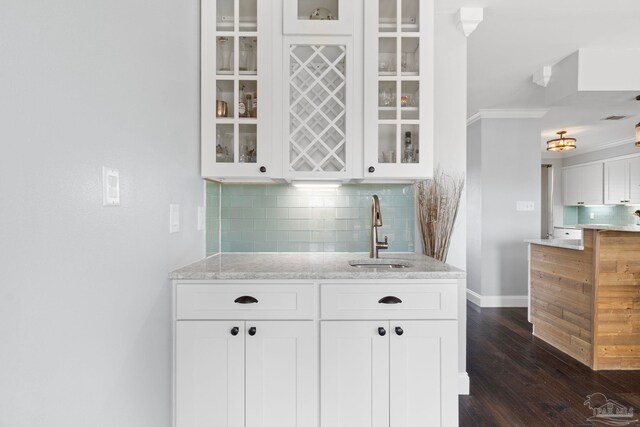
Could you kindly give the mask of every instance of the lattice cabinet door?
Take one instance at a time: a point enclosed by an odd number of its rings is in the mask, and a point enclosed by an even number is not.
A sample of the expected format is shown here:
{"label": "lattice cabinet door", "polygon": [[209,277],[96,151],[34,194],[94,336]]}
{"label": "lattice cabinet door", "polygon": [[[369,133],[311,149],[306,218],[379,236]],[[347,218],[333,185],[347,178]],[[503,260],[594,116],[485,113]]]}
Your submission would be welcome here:
{"label": "lattice cabinet door", "polygon": [[286,141],[284,155],[285,175],[290,178],[347,178],[352,176],[351,163],[353,149],[350,145],[352,122],[352,113],[350,109],[352,104],[352,82],[351,39],[338,37],[324,38],[315,37],[311,38],[287,38],[285,42],[285,60],[284,73],[286,92],[283,116]]}
{"label": "lattice cabinet door", "polygon": [[364,121],[364,178],[371,179],[407,178],[412,179],[430,178],[433,174],[434,87],[434,9],[433,0],[376,0],[365,2]]}

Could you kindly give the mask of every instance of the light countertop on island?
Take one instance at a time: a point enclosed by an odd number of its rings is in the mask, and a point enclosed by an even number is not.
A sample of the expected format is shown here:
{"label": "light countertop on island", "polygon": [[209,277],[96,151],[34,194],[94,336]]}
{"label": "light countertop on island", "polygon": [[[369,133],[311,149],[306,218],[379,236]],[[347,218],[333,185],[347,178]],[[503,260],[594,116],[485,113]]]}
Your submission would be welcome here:
{"label": "light countertop on island", "polygon": [[204,259],[170,273],[169,278],[175,280],[324,280],[347,279],[462,279],[466,277],[465,272],[452,266],[418,253],[388,253],[381,255],[380,259],[402,260],[412,265],[410,267],[394,269],[388,268],[360,268],[349,265],[349,261],[369,259],[368,253],[222,253]]}
{"label": "light countertop on island", "polygon": [[550,239],[528,239],[524,241],[527,243],[548,246],[568,249],[577,250],[584,250],[583,240],[579,239],[558,239],[552,238]]}
{"label": "light countertop on island", "polygon": [[640,232],[640,225],[616,225],[594,224],[580,224],[575,227],[582,229],[588,229],[606,231],[613,231],[634,232]]}

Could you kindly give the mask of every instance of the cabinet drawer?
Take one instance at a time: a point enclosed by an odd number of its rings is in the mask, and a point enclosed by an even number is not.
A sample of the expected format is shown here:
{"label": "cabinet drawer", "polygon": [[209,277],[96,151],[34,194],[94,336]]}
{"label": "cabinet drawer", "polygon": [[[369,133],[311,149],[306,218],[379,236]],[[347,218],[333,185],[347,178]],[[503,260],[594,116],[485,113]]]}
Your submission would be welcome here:
{"label": "cabinet drawer", "polygon": [[582,229],[558,228],[554,228],[553,237],[557,239],[582,239]]}
{"label": "cabinet drawer", "polygon": [[326,284],[321,286],[321,311],[323,319],[457,319],[457,283],[453,283],[397,284]]}
{"label": "cabinet drawer", "polygon": [[177,284],[176,307],[177,319],[245,319],[249,320],[258,319],[313,319],[314,309],[314,294],[312,285],[294,284],[214,284]]}

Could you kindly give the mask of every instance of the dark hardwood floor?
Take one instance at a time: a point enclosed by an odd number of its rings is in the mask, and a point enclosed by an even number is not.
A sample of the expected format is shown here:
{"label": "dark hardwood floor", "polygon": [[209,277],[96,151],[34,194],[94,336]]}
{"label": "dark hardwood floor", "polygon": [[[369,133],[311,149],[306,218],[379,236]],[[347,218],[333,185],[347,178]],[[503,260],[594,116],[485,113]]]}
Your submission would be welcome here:
{"label": "dark hardwood floor", "polygon": [[[480,308],[470,305],[468,309],[467,366],[471,384],[470,396],[460,396],[460,426],[594,426],[586,420],[593,413],[584,403],[588,395],[599,392],[625,406],[635,408],[636,419],[640,418],[640,371],[594,371],[537,338],[532,336],[526,308]],[[640,422],[631,425],[640,426]]]}

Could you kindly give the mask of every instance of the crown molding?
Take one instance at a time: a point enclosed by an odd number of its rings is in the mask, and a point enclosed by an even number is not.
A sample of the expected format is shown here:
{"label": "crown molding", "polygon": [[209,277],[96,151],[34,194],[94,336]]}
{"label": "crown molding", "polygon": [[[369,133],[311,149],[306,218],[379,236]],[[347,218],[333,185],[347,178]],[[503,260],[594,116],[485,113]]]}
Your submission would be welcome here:
{"label": "crown molding", "polygon": [[467,126],[472,124],[481,119],[515,119],[520,118],[535,119],[544,117],[549,110],[547,109],[533,108],[531,109],[480,109],[478,112],[467,119]]}
{"label": "crown molding", "polygon": [[593,147],[589,147],[582,149],[570,150],[573,152],[565,153],[563,158],[573,157],[588,153],[593,152],[604,150],[611,148],[628,144],[635,144],[635,137],[631,137],[613,141],[603,144],[598,145]]}
{"label": "crown molding", "polygon": [[478,26],[483,20],[483,8],[460,8],[457,14],[457,20],[458,28],[464,33],[465,37],[469,37],[469,35],[475,31]]}

